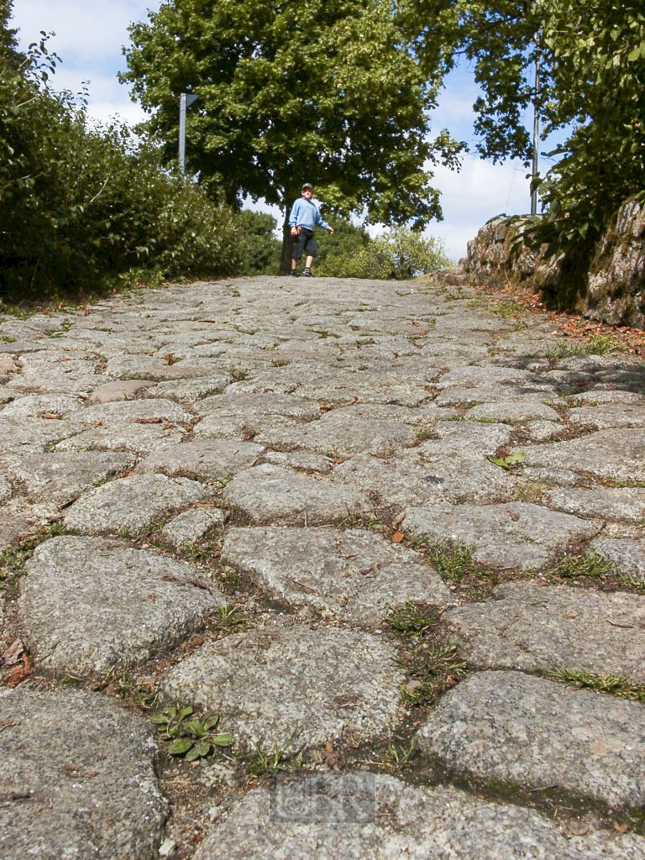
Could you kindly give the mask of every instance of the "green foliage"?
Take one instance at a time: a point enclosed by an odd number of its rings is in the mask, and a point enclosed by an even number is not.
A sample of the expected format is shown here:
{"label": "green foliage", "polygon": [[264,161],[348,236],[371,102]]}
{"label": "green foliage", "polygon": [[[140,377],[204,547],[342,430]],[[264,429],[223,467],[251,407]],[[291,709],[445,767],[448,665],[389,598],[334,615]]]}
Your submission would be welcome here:
{"label": "green foliage", "polygon": [[256,744],[255,753],[247,760],[246,769],[248,774],[254,776],[270,775],[282,771],[296,770],[302,765],[302,749],[294,749],[294,743],[302,730],[296,729],[292,734],[287,743],[282,746],[276,744],[269,750],[263,749]]}
{"label": "green foliage", "polygon": [[201,718],[193,717],[194,710],[190,705],[182,708],[168,707],[159,713],[150,717],[151,722],[157,726],[163,739],[169,741],[168,753],[183,758],[187,761],[193,761],[200,757],[204,757],[214,752],[219,748],[232,746],[234,739],[230,733],[214,733],[214,729],[219,725],[219,715],[206,715]]}
{"label": "green foliage", "polygon": [[556,164],[538,182],[546,214],[531,221],[525,238],[537,246],[545,243],[548,255],[562,254],[559,303],[567,307],[585,287],[585,276],[595,244],[621,202],[643,190],[645,133],[645,16],[641,0],[595,0],[439,0],[402,0],[406,30],[428,70],[441,66],[445,71],[454,65],[457,57],[464,53],[474,64],[475,76],[484,94],[475,104],[479,152],[495,161],[517,156],[528,166],[531,159],[531,142],[524,117],[532,118],[536,60],[540,67],[540,90],[537,102],[543,139],[556,131],[563,141],[550,155]]}
{"label": "green foliage", "polygon": [[241,271],[245,274],[276,274],[279,270],[280,265],[281,243],[275,236],[276,220],[270,214],[241,209],[238,222],[239,228],[238,238],[243,251],[244,259]]}
{"label": "green foliage", "polygon": [[406,280],[433,272],[450,264],[440,241],[431,237],[424,237],[406,227],[399,227],[388,230],[381,235],[361,242],[353,251],[346,251],[335,258],[328,252],[324,262],[317,268],[320,274],[342,277]]}
{"label": "green foliage", "polygon": [[645,702],[645,685],[635,683],[632,679],[617,675],[601,676],[596,674],[570,668],[549,673],[553,679],[578,687],[612,694],[624,698],[641,702]]}
{"label": "green foliage", "polygon": [[396,631],[412,637],[416,637],[424,634],[437,622],[438,614],[436,607],[421,606],[407,601],[402,605],[391,608],[385,617],[385,621]]}
{"label": "green foliage", "polygon": [[131,45],[124,51],[129,69],[121,78],[132,85],[132,93],[151,114],[146,126],[161,143],[167,163],[175,157],[178,123],[177,94],[190,91],[200,96],[187,114],[187,166],[209,187],[224,188],[230,204],[246,195],[288,208],[305,178],[315,184],[321,197],[336,214],[359,213],[374,222],[423,224],[440,213],[437,190],[433,189],[427,165],[440,161],[455,166],[461,146],[442,133],[433,142],[429,136],[428,112],[437,93],[434,82],[429,83],[399,26],[396,8],[385,0],[303,0],[299,3],[277,4],[271,0],[199,0],[167,0],[143,22],[130,27]]}
{"label": "green foliage", "polygon": [[526,458],[526,454],[520,451],[516,451],[503,456],[495,457],[492,456],[488,458],[491,463],[498,466],[507,471],[511,470],[513,468],[522,464]]}
{"label": "green foliage", "polygon": [[578,579],[584,577],[596,578],[606,576],[615,576],[618,572],[616,565],[608,560],[601,554],[591,550],[588,554],[568,556],[562,559],[551,572],[556,576],[567,579]]}
{"label": "green foliage", "polygon": [[163,169],[157,148],[136,142],[130,131],[116,124],[105,127],[90,125],[84,105],[68,93],[56,94],[47,85],[59,59],[47,50],[45,34],[40,43],[31,46],[27,56],[18,55],[5,19],[0,27],[0,297],[9,300],[55,296],[91,294],[113,284],[132,270],[170,277],[228,274],[238,271],[242,257],[235,215],[225,206],[206,198],[195,185]]}

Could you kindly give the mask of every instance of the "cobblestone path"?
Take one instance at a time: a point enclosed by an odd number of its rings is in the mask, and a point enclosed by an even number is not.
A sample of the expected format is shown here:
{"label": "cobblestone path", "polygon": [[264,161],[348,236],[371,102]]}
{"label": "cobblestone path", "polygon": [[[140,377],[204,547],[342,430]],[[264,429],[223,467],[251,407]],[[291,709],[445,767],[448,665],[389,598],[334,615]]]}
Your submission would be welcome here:
{"label": "cobblestone path", "polygon": [[[545,316],[504,305],[474,290],[419,283],[251,278],[166,287],[100,302],[84,310],[3,319],[0,325],[0,656],[0,859],[5,860],[178,860],[486,858],[645,858],[645,364],[634,356],[583,354],[555,337]],[[174,740],[184,732],[188,760],[169,754],[169,742],[149,717],[171,707],[190,708]],[[216,733],[231,733],[233,743],[202,757]]]}

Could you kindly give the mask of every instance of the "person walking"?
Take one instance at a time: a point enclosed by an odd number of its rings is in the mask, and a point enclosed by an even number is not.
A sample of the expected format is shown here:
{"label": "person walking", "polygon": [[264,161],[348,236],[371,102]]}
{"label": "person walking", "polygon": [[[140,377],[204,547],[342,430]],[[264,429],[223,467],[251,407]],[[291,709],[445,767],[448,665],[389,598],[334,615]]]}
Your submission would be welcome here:
{"label": "person walking", "polygon": [[305,267],[303,273],[304,277],[312,277],[311,267],[317,252],[317,248],[314,230],[318,224],[332,234],[334,230],[321,216],[317,206],[312,199],[313,189],[310,183],[304,183],[301,189],[301,197],[294,202],[289,218],[290,234],[295,237],[292,253],[291,268],[291,276],[297,276],[298,263],[303,253],[306,253]]}

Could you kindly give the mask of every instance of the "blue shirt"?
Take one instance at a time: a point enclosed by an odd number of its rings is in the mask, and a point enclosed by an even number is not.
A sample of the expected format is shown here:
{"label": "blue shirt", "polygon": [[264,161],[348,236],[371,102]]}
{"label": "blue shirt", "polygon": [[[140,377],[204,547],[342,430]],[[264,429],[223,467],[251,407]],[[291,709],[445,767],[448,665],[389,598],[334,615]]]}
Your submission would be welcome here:
{"label": "blue shirt", "polygon": [[329,229],[329,225],[322,217],[316,205],[311,200],[301,197],[294,202],[289,219],[289,226],[299,226],[304,227],[313,231],[315,225],[319,225],[325,229]]}

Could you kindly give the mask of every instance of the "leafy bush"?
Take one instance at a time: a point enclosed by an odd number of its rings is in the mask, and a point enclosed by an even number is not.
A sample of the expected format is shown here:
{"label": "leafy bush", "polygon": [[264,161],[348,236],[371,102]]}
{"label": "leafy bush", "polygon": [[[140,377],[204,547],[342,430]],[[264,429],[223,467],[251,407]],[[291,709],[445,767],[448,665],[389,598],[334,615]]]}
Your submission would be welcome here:
{"label": "leafy bush", "polygon": [[407,228],[396,228],[359,245],[352,253],[344,253],[334,259],[329,254],[323,265],[319,266],[319,273],[340,277],[407,280],[437,270],[450,264],[441,242],[431,237],[427,238]]}
{"label": "leafy bush", "polygon": [[172,277],[228,275],[241,271],[244,255],[236,213],[207,197],[193,182],[163,169],[158,149],[135,141],[129,129],[119,125],[91,126],[83,102],[79,105],[70,93],[56,94],[47,85],[58,59],[47,52],[45,40],[31,47],[28,56],[19,55],[6,24],[8,9],[0,5],[0,212],[0,296],[13,300],[79,295],[100,291],[132,273]]}
{"label": "leafy bush", "polygon": [[239,214],[239,242],[243,251],[244,259],[241,271],[245,274],[276,274],[280,268],[281,242],[275,237],[276,219],[269,214],[247,210],[242,210]]}

